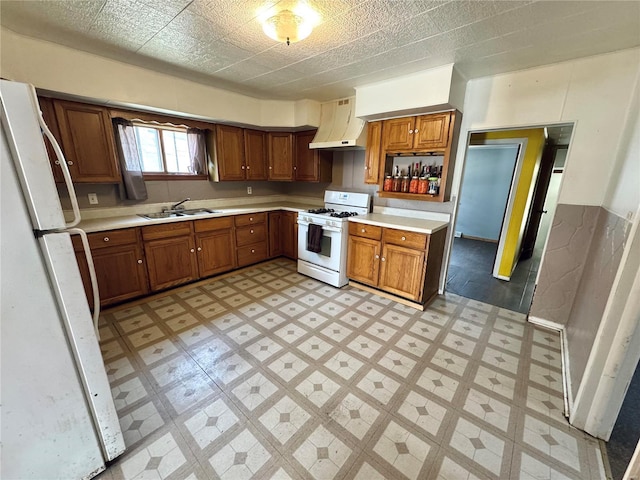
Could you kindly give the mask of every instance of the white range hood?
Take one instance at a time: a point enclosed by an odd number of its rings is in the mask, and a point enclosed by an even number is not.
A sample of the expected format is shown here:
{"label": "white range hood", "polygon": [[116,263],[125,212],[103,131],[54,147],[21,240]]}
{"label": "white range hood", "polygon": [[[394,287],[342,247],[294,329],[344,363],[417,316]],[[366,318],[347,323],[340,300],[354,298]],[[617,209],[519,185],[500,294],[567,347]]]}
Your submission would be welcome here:
{"label": "white range hood", "polygon": [[364,149],[366,144],[366,135],[365,122],[355,116],[355,97],[350,97],[344,99],[323,103],[321,109],[320,125],[312,142],[308,147],[312,149]]}

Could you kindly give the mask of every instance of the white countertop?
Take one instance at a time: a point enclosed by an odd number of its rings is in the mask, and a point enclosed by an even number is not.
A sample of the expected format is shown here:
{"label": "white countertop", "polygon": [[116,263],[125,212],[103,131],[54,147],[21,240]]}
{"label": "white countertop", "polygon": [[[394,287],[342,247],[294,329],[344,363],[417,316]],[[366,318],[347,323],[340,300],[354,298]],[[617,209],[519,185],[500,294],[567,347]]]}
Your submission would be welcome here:
{"label": "white countertop", "polygon": [[364,223],[389,228],[393,228],[427,234],[432,234],[447,227],[449,222],[404,216],[391,215],[378,213],[370,213],[366,215],[360,215],[353,217],[349,217],[349,222]]}
{"label": "white countertop", "polygon": [[228,216],[249,213],[256,213],[277,210],[284,210],[301,212],[318,206],[291,202],[276,202],[268,203],[254,204],[250,206],[244,206],[225,208],[211,208],[216,210],[216,213],[194,215],[170,218],[151,219],[143,218],[136,214],[132,214],[82,220],[77,227],[89,233],[135,227],[139,227],[176,222],[195,220]]}

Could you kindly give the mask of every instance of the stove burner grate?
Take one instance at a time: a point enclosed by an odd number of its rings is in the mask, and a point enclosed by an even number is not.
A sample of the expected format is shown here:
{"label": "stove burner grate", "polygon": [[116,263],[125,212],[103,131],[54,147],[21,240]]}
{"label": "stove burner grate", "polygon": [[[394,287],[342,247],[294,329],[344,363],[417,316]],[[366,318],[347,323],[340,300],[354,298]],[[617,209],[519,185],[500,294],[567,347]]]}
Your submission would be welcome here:
{"label": "stove burner grate", "polygon": [[332,217],[339,218],[344,218],[353,216],[357,216],[359,214],[356,212],[345,212],[347,211],[343,212],[335,213],[336,212],[330,213],[331,218]]}
{"label": "stove burner grate", "polygon": [[321,208],[314,209],[310,209],[307,211],[308,213],[317,214],[332,213],[336,212],[332,209],[328,209],[323,207]]}

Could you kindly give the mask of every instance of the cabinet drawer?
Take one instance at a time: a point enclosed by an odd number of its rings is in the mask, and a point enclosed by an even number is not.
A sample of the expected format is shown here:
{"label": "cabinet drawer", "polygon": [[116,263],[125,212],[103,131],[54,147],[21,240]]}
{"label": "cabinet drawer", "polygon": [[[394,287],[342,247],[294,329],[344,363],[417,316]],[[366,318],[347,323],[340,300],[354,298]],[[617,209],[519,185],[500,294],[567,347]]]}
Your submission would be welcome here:
{"label": "cabinet drawer", "polygon": [[427,235],[425,234],[385,228],[383,234],[383,242],[389,243],[403,246],[409,248],[419,249],[422,250],[426,248],[427,240]]}
{"label": "cabinet drawer", "polygon": [[236,226],[240,226],[253,225],[253,224],[266,222],[266,212],[259,213],[251,214],[238,215],[234,217]]}
{"label": "cabinet drawer", "polygon": [[116,245],[137,244],[137,233],[136,229],[125,229],[121,230],[117,230],[88,234],[89,243],[92,250]]}
{"label": "cabinet drawer", "polygon": [[142,227],[142,236],[144,240],[152,240],[187,235],[191,235],[192,231],[192,221],[182,221],[178,222]]}
{"label": "cabinet drawer", "polygon": [[240,227],[236,229],[236,245],[240,247],[260,242],[266,242],[266,230],[264,222],[263,224],[252,225],[248,226]]}
{"label": "cabinet drawer", "polygon": [[233,217],[223,217],[221,218],[214,218],[208,219],[198,220],[194,222],[194,229],[196,233],[226,229],[233,227]]}
{"label": "cabinet drawer", "polygon": [[375,240],[380,240],[382,233],[382,228],[380,227],[367,224],[353,222],[349,222],[349,234],[352,235],[368,238]]}
{"label": "cabinet drawer", "polygon": [[266,242],[262,243],[238,248],[237,253],[238,266],[240,267],[261,261],[267,259],[268,255]]}

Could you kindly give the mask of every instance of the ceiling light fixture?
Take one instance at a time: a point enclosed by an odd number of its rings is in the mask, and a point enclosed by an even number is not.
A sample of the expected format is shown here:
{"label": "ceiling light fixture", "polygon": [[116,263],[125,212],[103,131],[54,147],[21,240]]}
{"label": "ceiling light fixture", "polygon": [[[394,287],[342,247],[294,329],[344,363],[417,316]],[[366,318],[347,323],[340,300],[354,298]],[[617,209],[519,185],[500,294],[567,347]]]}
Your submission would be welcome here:
{"label": "ceiling light fixture", "polygon": [[285,9],[268,16],[262,20],[263,31],[269,37],[279,42],[284,42],[288,45],[297,42],[306,38],[310,35],[317,22],[317,14],[305,4],[300,4],[292,9]]}

